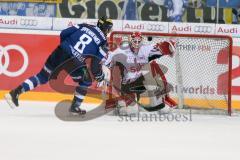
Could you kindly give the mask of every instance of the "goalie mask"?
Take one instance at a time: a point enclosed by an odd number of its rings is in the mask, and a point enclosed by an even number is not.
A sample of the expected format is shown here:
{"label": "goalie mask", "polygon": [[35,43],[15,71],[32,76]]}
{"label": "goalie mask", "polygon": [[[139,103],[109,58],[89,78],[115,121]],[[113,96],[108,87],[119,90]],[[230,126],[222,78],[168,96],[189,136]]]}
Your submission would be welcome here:
{"label": "goalie mask", "polygon": [[132,51],[136,54],[137,54],[141,46],[143,37],[142,36],[140,32],[134,32],[130,35],[129,39],[130,47]]}

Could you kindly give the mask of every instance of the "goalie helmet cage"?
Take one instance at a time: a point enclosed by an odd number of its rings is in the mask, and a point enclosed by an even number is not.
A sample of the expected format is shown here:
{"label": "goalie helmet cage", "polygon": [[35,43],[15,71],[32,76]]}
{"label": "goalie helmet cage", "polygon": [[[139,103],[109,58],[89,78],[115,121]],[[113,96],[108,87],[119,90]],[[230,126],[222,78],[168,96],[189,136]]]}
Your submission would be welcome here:
{"label": "goalie helmet cage", "polygon": [[[176,41],[176,51],[173,57],[167,56],[163,56],[156,61],[169,69],[165,75],[168,81],[173,87],[169,95],[178,101],[178,108],[189,108],[199,110],[209,111],[218,114],[221,112],[231,114],[232,110],[231,103],[231,86],[232,64],[232,40],[231,36],[217,35],[183,34],[154,33],[150,32],[142,32],[144,39],[143,44],[155,44],[163,41],[170,40]],[[109,41],[110,49],[113,50],[125,43],[124,42],[128,43],[128,37],[133,32],[116,31],[111,33]]]}

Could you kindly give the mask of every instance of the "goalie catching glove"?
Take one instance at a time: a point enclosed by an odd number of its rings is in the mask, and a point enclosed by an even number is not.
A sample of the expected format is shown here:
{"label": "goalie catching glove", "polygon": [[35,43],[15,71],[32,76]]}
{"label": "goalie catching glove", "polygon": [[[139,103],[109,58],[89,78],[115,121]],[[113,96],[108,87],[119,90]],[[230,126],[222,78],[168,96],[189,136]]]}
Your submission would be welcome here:
{"label": "goalie catching glove", "polygon": [[176,49],[176,42],[172,41],[174,40],[168,40],[170,41],[166,41],[158,43],[154,46],[158,49],[159,49],[163,56],[164,55],[168,55],[173,56],[174,53]]}

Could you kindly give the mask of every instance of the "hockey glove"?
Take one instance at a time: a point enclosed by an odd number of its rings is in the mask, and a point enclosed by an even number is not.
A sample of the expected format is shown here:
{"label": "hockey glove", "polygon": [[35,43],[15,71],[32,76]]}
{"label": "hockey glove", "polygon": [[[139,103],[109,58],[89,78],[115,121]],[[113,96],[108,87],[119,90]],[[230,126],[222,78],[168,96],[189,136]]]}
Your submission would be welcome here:
{"label": "hockey glove", "polygon": [[105,75],[102,71],[100,74],[95,77],[95,80],[98,82],[100,82],[104,80]]}
{"label": "hockey glove", "polygon": [[175,45],[176,43],[172,40],[168,41],[166,41],[159,43],[157,43],[155,47],[159,49],[163,56],[164,55],[168,55],[173,56],[174,53],[176,49]]}

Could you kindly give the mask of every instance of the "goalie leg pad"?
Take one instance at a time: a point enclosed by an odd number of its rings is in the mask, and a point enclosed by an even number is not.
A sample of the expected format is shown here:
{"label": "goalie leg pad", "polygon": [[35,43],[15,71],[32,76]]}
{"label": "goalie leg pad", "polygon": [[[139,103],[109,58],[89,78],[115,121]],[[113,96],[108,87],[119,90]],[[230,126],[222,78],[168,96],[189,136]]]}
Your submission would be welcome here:
{"label": "goalie leg pad", "polygon": [[171,84],[167,83],[167,78],[166,80],[165,74],[167,71],[168,70],[167,67],[164,66],[156,63],[156,61],[152,61],[151,63],[144,66],[143,71],[148,71],[146,75],[146,73],[144,74],[143,72],[144,79],[143,83],[145,87],[148,91],[154,91],[154,90],[159,92],[159,94],[166,94],[170,92],[173,87]]}

